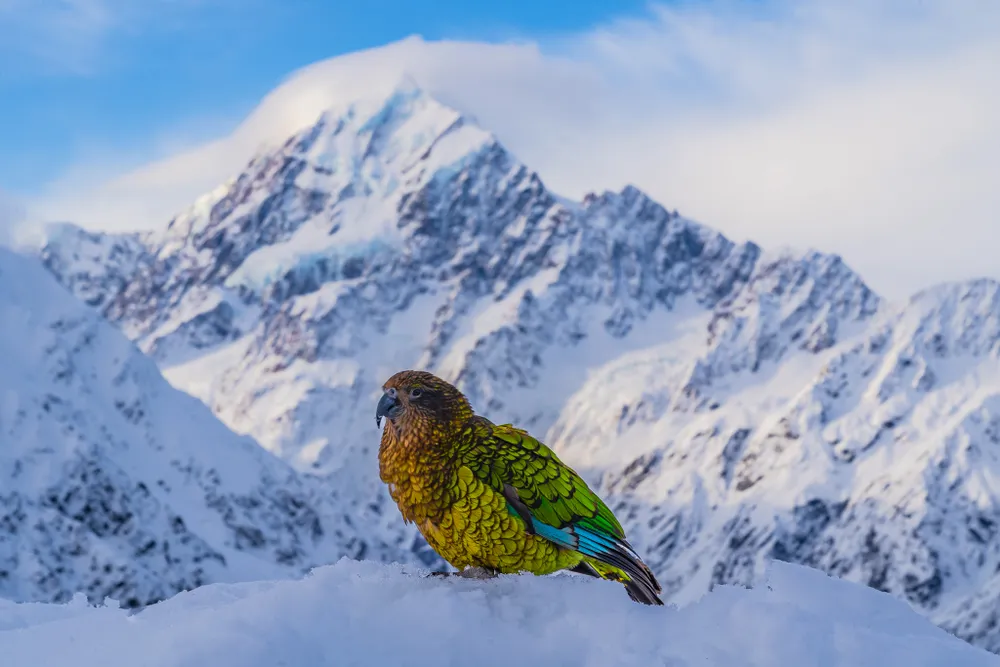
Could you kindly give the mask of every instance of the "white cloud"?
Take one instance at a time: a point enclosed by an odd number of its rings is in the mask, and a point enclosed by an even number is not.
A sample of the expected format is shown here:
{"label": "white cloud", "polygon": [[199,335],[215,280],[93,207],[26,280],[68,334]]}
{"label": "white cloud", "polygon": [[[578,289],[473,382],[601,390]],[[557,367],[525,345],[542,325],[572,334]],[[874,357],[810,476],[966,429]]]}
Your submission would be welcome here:
{"label": "white cloud", "polygon": [[25,209],[14,198],[0,190],[0,245],[9,245],[14,239],[18,228],[24,219],[25,215]]}
{"label": "white cloud", "polygon": [[811,246],[840,253],[881,291],[897,297],[936,281],[1000,273],[993,251],[1000,227],[1000,4],[988,0],[774,1],[766,3],[713,3],[653,9],[648,17],[615,22],[588,33],[535,44],[428,43],[415,39],[317,64],[294,74],[229,136],[95,184],[70,176],[53,185],[37,206],[46,215],[112,228],[156,225],[235,171],[262,142],[279,141],[333,103],[395,84],[405,72],[443,100],[475,115],[556,190],[571,196],[633,182],[663,202],[738,239],[750,238],[766,245]]}

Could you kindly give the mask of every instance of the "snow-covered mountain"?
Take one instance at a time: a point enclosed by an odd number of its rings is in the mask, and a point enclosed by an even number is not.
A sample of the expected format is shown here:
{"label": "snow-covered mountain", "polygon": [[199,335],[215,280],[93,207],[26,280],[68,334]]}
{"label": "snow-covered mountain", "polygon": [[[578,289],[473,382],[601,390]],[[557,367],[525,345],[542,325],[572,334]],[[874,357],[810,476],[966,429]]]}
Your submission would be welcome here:
{"label": "snow-covered mountain", "polygon": [[109,596],[133,608],[206,583],[299,574],[316,565],[332,562],[344,554],[398,560],[397,546],[383,545],[357,529],[338,507],[335,496],[259,447],[252,439],[231,433],[200,401],[168,385],[154,364],[116,329],[58,285],[37,260],[0,248],[0,459],[0,596],[20,600],[63,601],[80,591],[97,602]]}
{"label": "snow-covered mountain", "polygon": [[690,599],[717,583],[753,581],[766,557],[799,561],[895,593],[963,637],[1000,650],[996,605],[984,590],[995,590],[1000,482],[991,474],[1000,429],[991,413],[998,381],[996,284],[982,282],[934,289],[901,306],[884,303],[839,257],[812,252],[766,253],[752,243],[739,244],[660,205],[632,187],[569,201],[554,194],[488,132],[407,82],[386,97],[357,100],[329,109],[314,125],[253,159],[244,171],[179,214],[164,231],[138,235],[94,235],[65,224],[51,229],[41,256],[64,284],[115,322],[157,362],[170,382],[202,399],[227,424],[338,491],[343,511],[364,518],[364,531],[389,545],[411,541],[376,476],[374,407],[381,381],[403,367],[427,367],[460,384],[479,411],[498,421],[513,420],[545,438],[619,507],[637,546],[649,556],[675,600]]}
{"label": "snow-covered mountain", "polygon": [[[800,299],[830,300],[829,308],[797,311],[783,318],[775,335],[796,336],[795,346],[819,351],[833,343],[840,323],[866,319],[876,310],[878,299],[836,258],[810,255],[766,258],[754,244],[739,245],[656,204],[632,187],[570,203],[547,191],[540,179],[474,123],[407,84],[387,99],[366,100],[323,115],[316,125],[250,162],[246,171],[174,219],[163,234],[98,236],[67,226],[54,229],[43,252],[48,267],[80,297],[100,308],[161,365],[170,381],[204,399],[235,430],[253,433],[268,448],[304,468],[336,470],[345,450],[374,443],[358,441],[370,419],[368,407],[384,377],[406,365],[430,366],[459,381],[479,407],[545,431],[557,418],[565,399],[585,380],[586,370],[674,336],[676,324],[720,310],[720,318],[761,289],[789,289]],[[760,360],[780,351],[760,348]],[[814,273],[824,282],[802,286]]]}
{"label": "snow-covered mountain", "polygon": [[[602,471],[601,490],[612,497],[674,599],[696,597],[712,584],[753,581],[770,557],[804,563],[905,598],[940,624],[995,651],[1000,649],[997,627],[1000,548],[1000,283],[982,281],[937,287],[885,312],[826,352],[766,366],[751,374],[703,373],[695,384],[681,382],[690,367],[711,367],[712,359],[736,360],[749,349],[735,338],[714,343],[710,333],[695,339],[681,357],[671,345],[646,350],[602,367],[569,401],[549,439],[555,448],[585,468]],[[747,325],[755,329],[767,324],[759,310],[750,314]],[[701,400],[693,406],[686,391],[691,385]]]}

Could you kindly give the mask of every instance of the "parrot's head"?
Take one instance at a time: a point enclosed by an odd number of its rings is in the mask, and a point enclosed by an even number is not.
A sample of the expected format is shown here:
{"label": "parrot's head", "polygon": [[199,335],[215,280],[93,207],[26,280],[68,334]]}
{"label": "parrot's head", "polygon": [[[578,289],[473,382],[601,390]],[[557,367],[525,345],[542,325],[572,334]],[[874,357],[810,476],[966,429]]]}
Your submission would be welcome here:
{"label": "parrot's head", "polygon": [[472,417],[473,413],[468,401],[461,391],[446,381],[428,372],[408,370],[394,374],[383,384],[383,393],[379,400],[376,411],[376,422],[381,428],[381,421],[384,416],[399,429],[404,429],[410,424],[432,425],[439,428],[454,424],[460,424]]}

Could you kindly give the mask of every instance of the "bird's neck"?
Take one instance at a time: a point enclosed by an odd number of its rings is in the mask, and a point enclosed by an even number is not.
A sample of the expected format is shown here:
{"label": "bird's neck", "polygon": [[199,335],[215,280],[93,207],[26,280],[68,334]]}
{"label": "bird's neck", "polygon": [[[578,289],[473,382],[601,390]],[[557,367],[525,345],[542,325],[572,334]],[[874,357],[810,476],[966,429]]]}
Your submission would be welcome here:
{"label": "bird's neck", "polygon": [[462,431],[464,422],[454,421],[443,422],[424,419],[419,416],[405,416],[396,422],[390,422],[383,433],[383,445],[405,450],[418,458],[434,458],[447,453],[451,448],[447,445],[454,442],[457,435]]}
{"label": "bird's neck", "polygon": [[456,475],[462,445],[454,439],[451,429],[445,430],[415,420],[411,422],[394,423],[389,421],[384,430],[379,451],[380,478],[388,484],[391,495],[408,521],[419,522],[437,517],[446,509],[450,502],[448,495],[434,494],[429,490],[450,488]]}

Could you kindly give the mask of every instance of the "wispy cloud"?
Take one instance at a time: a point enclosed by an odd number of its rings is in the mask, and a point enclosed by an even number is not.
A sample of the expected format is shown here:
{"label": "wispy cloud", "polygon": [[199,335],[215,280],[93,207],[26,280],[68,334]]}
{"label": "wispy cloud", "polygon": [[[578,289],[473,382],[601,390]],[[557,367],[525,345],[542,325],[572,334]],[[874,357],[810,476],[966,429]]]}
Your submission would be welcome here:
{"label": "wispy cloud", "polygon": [[67,0],[63,2],[44,0],[0,0],[0,33],[2,44],[0,51],[8,64],[2,69],[11,71],[16,57],[18,68],[65,71],[80,73],[86,71],[95,64],[105,39],[116,23],[116,17],[111,0]]}
{"label": "wispy cloud", "polygon": [[295,74],[229,136],[110,179],[97,187],[67,177],[37,204],[45,214],[113,227],[157,224],[233,172],[264,141],[276,141],[311,120],[325,106],[394,82],[405,71],[441,99],[475,115],[556,190],[572,196],[634,182],[664,203],[738,238],[751,238],[769,246],[789,244],[840,252],[880,289],[898,296],[934,281],[998,272],[994,250],[1000,200],[1000,5],[992,0],[804,0],[772,0],[763,3],[711,2],[652,7],[646,18],[618,21],[584,34],[517,44],[403,42],[390,48],[321,63]]}
{"label": "wispy cloud", "polygon": [[[622,132],[596,133],[600,167],[577,167],[572,177],[609,183],[631,180],[685,211],[737,237],[754,239],[767,245],[791,244],[841,252],[879,288],[898,296],[933,281],[985,274],[1000,276],[990,245],[1000,226],[1000,188],[996,188],[1000,162],[1000,4],[970,0],[941,0],[924,2],[772,2],[763,16],[723,2],[682,9],[659,8],[653,20],[618,22],[569,46],[575,58],[588,58],[609,74],[630,113],[631,126]],[[581,165],[582,154],[569,154],[566,165]]]}
{"label": "wispy cloud", "polygon": [[199,0],[0,0],[0,73],[19,75],[29,73],[88,74],[105,65],[109,42],[117,35],[154,25],[175,12],[199,4]]}
{"label": "wispy cloud", "polygon": [[0,245],[4,245],[8,244],[13,240],[17,227],[24,221],[26,213],[24,207],[12,197],[0,190]]}

